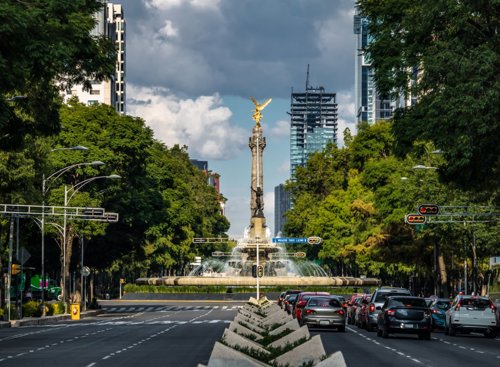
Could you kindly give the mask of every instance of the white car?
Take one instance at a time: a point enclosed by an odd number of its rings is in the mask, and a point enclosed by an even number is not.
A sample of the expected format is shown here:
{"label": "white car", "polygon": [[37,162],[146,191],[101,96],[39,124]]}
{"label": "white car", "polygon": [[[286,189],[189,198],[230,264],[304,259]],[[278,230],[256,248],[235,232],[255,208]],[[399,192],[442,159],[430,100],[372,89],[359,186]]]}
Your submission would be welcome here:
{"label": "white car", "polygon": [[495,338],[497,334],[496,308],[490,298],[486,297],[466,295],[458,295],[454,300],[452,306],[446,313],[445,326],[445,331],[446,335],[454,336],[458,332],[468,333],[473,331],[482,333],[489,338]]}

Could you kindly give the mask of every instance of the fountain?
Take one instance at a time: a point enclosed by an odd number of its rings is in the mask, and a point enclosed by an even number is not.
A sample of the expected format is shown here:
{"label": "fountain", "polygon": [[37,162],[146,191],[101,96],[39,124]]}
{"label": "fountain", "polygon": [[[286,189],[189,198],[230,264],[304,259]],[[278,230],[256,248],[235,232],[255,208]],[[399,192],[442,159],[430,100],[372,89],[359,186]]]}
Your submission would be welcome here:
{"label": "fountain", "polygon": [[263,286],[289,286],[293,287],[314,286],[369,286],[378,284],[380,280],[376,279],[341,277],[333,277],[317,264],[307,260],[293,261],[282,243],[273,243],[264,213],[263,182],[263,152],[266,146],[266,142],[260,122],[262,118],[261,112],[272,100],[268,99],[265,103],[259,104],[255,99],[251,98],[255,106],[252,117],[255,122],[249,142],[249,147],[252,154],[251,176],[250,225],[245,231],[244,236],[230,254],[221,254],[228,258],[224,261],[217,258],[211,258],[204,261],[187,276],[181,277],[142,278],[136,280],[136,284],[177,285],[188,285],[255,286],[256,279],[252,277],[252,265],[262,265],[264,269],[264,276],[257,281]]}

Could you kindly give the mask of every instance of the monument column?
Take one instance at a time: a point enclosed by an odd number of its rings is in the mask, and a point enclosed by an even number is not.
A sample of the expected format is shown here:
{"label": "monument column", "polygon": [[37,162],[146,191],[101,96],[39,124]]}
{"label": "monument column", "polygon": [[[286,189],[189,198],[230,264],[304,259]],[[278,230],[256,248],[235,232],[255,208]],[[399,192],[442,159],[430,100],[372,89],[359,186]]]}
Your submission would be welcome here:
{"label": "monument column", "polygon": [[252,130],[252,135],[249,140],[249,145],[252,155],[251,182],[251,194],[250,207],[251,213],[250,234],[250,238],[254,239],[258,238],[262,240],[266,238],[266,226],[264,213],[263,182],[263,152],[266,145],[266,141],[260,124],[262,118],[261,111],[272,101],[269,98],[265,103],[260,104],[253,98],[251,98],[255,106],[254,114],[252,116],[256,123]]}

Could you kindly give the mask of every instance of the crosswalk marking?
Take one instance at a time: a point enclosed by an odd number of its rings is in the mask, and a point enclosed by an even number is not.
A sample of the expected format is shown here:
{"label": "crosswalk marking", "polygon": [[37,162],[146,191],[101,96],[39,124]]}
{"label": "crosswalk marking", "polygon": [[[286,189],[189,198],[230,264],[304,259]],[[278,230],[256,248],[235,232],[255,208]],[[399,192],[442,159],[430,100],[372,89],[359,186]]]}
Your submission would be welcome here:
{"label": "crosswalk marking", "polygon": [[222,306],[222,308],[219,306],[203,306],[151,306],[147,307],[141,306],[117,307],[105,307],[101,308],[106,312],[109,313],[123,313],[146,312],[163,312],[186,311],[193,311],[197,312],[210,310],[231,311],[236,311],[242,307],[237,305],[229,306]]}

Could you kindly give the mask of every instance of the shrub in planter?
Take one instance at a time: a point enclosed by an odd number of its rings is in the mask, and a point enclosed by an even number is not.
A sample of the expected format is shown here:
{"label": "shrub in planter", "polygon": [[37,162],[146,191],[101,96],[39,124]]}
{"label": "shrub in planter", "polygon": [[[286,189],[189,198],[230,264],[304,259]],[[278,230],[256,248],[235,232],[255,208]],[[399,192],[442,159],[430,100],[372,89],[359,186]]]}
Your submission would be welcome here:
{"label": "shrub in planter", "polygon": [[53,310],[52,315],[64,314],[64,303],[62,302],[56,302],[51,304]]}
{"label": "shrub in planter", "polygon": [[40,317],[42,313],[42,311],[38,302],[34,301],[29,301],[24,304],[23,305],[23,316],[26,317]]}

